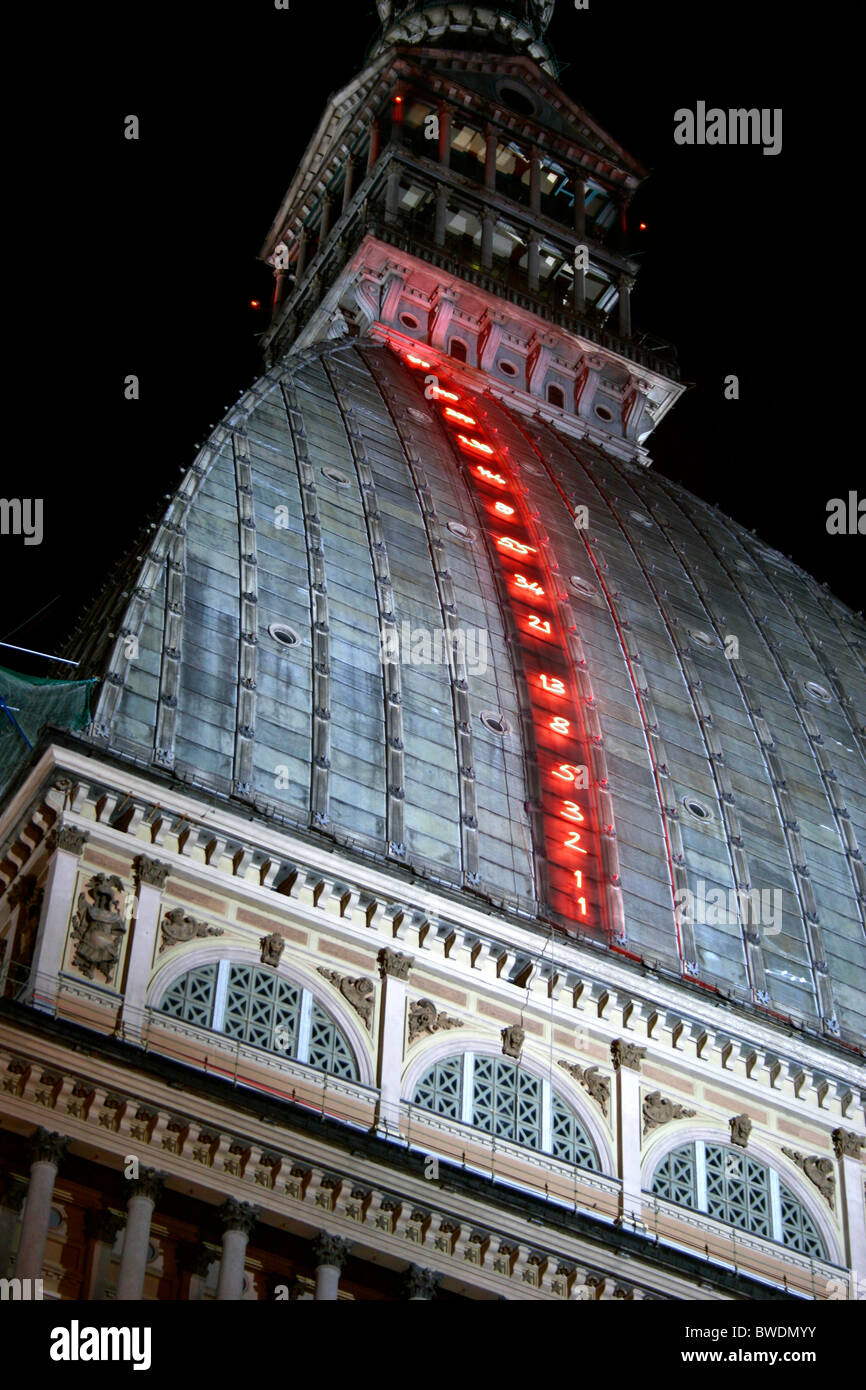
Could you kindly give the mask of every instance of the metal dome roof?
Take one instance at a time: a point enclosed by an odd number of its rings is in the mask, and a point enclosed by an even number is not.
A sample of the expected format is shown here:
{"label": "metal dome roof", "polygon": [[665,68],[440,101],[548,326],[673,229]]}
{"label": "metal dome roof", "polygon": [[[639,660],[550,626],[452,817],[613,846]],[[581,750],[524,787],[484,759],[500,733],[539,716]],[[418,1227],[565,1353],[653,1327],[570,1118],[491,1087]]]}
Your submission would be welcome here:
{"label": "metal dome roof", "polygon": [[[475,397],[536,521],[561,590],[597,806],[599,912],[593,925],[569,921],[546,878],[538,828],[537,759],[527,718],[526,668],[478,503],[454,439],[401,355],[371,340],[342,338],[288,359],[259,380],[214,432],[167,510],[123,602],[91,736],[94,743],[312,834],[491,904],[592,938],[845,1040],[866,1031],[864,732],[864,625],[799,569],[687,491],[581,437],[555,408],[520,415],[503,389]],[[756,930],[706,912],[674,911],[674,894],[739,889],[781,891],[782,913]],[[460,630],[485,634],[485,656],[468,642],[460,661],[382,663],[381,633],[408,623],[402,634]],[[589,529],[575,529],[573,510],[588,506]]]}

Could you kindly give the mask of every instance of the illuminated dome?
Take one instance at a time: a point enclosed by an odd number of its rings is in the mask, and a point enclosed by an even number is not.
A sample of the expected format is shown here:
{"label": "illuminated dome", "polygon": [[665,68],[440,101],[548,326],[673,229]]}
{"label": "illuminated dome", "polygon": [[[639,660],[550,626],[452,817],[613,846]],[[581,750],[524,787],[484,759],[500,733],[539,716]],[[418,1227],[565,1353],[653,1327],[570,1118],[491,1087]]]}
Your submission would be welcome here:
{"label": "illuminated dome", "polygon": [[[107,669],[91,738],[111,753],[250,809],[251,813],[504,912],[576,935],[846,1040],[863,1032],[864,941],[863,624],[815,582],[709,505],[585,433],[552,406],[521,413],[477,371],[438,357],[439,393],[424,399],[427,358],[365,338],[342,337],[289,358],[258,381],[212,434],[97,633],[80,650],[91,670]],[[765,894],[760,926],[740,911],[713,916],[713,902],[741,902],[736,892]],[[575,862],[582,868],[576,897],[567,883]]]}

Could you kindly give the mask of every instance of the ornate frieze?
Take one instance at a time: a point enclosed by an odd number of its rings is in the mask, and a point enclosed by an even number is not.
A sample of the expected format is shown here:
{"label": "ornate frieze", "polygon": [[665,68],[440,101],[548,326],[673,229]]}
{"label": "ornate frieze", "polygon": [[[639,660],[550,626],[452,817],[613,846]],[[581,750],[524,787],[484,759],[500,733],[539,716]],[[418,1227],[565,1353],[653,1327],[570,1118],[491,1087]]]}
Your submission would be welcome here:
{"label": "ornate frieze", "polygon": [[832,1159],[807,1154],[782,1146],[782,1152],[798,1166],[818,1189],[832,1210],[835,1210],[835,1173]]}
{"label": "ornate frieze", "polygon": [[666,1098],[662,1096],[661,1091],[656,1090],[646,1095],[643,1100],[642,1110],[644,1123],[643,1133],[644,1137],[654,1129],[675,1119],[695,1117],[696,1112]]}
{"label": "ornate frieze", "polygon": [[72,963],[87,979],[92,980],[97,970],[108,984],[112,984],[127,928],[124,921],[125,895],[124,885],[118,876],[99,873],[89,879],[79,896],[77,910],[72,919],[72,934],[75,944]]}
{"label": "ornate frieze", "polygon": [[409,1004],[408,1019],[408,1040],[410,1045],[422,1037],[443,1029],[447,1030],[464,1026],[464,1020],[448,1016],[445,1012],[437,1010],[435,1003],[426,997]]}
{"label": "ornate frieze", "polygon": [[570,1074],[589,1094],[601,1109],[604,1117],[608,1117],[610,1094],[610,1080],[601,1073],[596,1065],[586,1067],[560,1059],[558,1065]]}
{"label": "ornate frieze", "polygon": [[184,909],[179,906],[164,913],[160,923],[161,935],[160,954],[176,945],[185,943],[195,938],[200,938],[220,936],[224,934],[223,928],[209,926],[206,922],[197,920],[185,914]]}
{"label": "ornate frieze", "polygon": [[366,1027],[370,1030],[375,999],[375,985],[373,980],[368,977],[351,977],[325,967],[318,967],[317,972],[335,986],[364,1022]]}

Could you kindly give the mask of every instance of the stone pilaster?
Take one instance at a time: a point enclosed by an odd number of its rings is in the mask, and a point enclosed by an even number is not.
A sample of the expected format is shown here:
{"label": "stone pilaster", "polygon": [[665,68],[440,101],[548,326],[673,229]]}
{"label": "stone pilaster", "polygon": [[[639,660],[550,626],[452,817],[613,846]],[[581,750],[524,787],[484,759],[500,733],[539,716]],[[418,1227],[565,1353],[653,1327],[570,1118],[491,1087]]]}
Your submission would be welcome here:
{"label": "stone pilaster", "polygon": [[866,1287],[866,1197],[864,1193],[863,1138],[855,1133],[838,1127],[832,1134],[833,1145],[840,1172],[839,1199],[844,1234],[846,1260],[859,1287]]}
{"label": "stone pilaster", "polygon": [[378,959],[382,981],[382,995],[379,1024],[378,1073],[379,1101],[377,1115],[377,1129],[386,1135],[398,1133],[399,1124],[406,1007],[406,995],[412,959],[389,948],[383,948],[379,953]]}
{"label": "stone pilaster", "polygon": [[138,856],[135,863],[138,890],[127,969],[127,975],[121,1015],[121,1026],[126,1041],[139,1041],[142,1035],[147,984],[154,955],[162,893],[170,871],[169,866],[144,856]]}
{"label": "stone pilaster", "polygon": [[24,996],[24,1001],[36,1007],[51,1011],[56,1000],[57,984],[73,902],[78,862],[87,839],[87,833],[73,826],[61,825],[52,834],[54,854],[49,870],[35,946],[31,973]]}
{"label": "stone pilaster", "polygon": [[646,1050],[628,1041],[617,1039],[611,1043],[611,1057],[615,1069],[617,1145],[618,1176],[622,1184],[618,1222],[630,1226],[641,1221],[642,1199],[640,1162],[641,1140],[640,1068]]}

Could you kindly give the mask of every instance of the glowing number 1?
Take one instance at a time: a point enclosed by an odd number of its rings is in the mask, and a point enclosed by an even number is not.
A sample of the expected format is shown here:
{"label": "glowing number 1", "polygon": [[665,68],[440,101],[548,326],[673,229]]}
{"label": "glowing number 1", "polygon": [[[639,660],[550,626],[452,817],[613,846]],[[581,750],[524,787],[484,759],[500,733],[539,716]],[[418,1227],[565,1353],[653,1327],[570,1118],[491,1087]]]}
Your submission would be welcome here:
{"label": "glowing number 1", "polygon": [[541,683],[546,690],[557,695],[566,695],[565,687],[562,681],[557,678],[550,678],[544,674],[540,674],[540,679]]}

